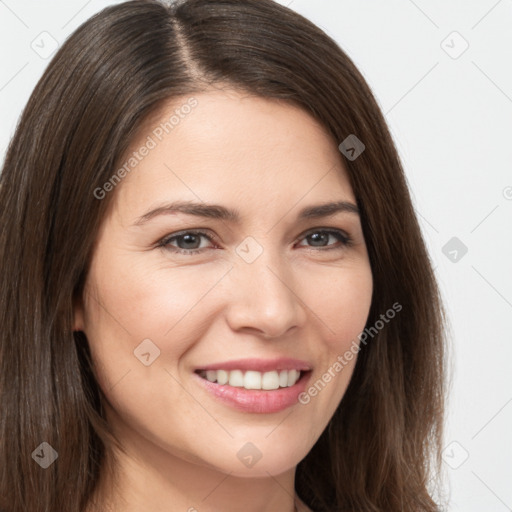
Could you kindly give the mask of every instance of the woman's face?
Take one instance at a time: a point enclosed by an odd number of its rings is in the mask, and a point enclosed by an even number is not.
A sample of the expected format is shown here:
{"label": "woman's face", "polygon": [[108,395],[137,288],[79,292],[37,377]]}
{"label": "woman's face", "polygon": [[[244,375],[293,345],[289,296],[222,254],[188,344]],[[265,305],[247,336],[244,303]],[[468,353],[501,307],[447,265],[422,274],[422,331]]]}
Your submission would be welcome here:
{"label": "woman's face", "polygon": [[[126,157],[127,166],[96,195],[115,194],[112,206],[99,231],[83,298],[75,313],[75,328],[85,331],[99,375],[99,384],[108,400],[107,417],[131,455],[140,460],[186,462],[241,476],[261,477],[281,473],[296,466],[314,445],[343,397],[357,358],[340,365],[338,358],[356,345],[368,315],[372,292],[372,275],[356,203],[338,148],[311,116],[299,108],[231,91],[211,91],[173,102],[143,129]],[[341,203],[338,211],[317,208],[328,203]],[[173,207],[175,203],[190,205],[188,214]]]}

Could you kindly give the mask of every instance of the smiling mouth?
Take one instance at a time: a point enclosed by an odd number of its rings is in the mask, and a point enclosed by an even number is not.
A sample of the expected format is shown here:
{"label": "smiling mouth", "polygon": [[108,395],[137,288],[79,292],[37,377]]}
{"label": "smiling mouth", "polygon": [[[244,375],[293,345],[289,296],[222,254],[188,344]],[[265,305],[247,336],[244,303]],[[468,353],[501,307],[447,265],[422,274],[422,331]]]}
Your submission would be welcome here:
{"label": "smiling mouth", "polygon": [[266,390],[270,391],[294,386],[304,375],[310,371],[286,370],[262,372],[249,370],[246,371],[236,370],[195,370],[197,374],[204,379],[219,385],[227,385],[234,387],[243,388],[249,390]]}

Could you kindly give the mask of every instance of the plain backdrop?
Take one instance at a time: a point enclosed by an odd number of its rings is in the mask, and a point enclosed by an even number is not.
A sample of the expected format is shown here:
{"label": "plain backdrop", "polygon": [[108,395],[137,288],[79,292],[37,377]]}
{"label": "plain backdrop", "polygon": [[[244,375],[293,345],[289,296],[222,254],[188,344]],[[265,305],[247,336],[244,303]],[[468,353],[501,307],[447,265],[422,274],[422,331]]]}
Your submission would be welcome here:
{"label": "plain backdrop", "polygon": [[[368,81],[385,115],[406,170],[416,208],[443,293],[451,324],[451,391],[449,397],[444,462],[450,497],[449,511],[478,512],[512,511],[512,331],[512,29],[512,0],[453,1],[401,0],[376,1],[336,0],[279,0],[323,28],[350,56]],[[0,0],[0,154],[1,162],[25,103],[56,49],[83,21],[112,2],[101,0]]]}

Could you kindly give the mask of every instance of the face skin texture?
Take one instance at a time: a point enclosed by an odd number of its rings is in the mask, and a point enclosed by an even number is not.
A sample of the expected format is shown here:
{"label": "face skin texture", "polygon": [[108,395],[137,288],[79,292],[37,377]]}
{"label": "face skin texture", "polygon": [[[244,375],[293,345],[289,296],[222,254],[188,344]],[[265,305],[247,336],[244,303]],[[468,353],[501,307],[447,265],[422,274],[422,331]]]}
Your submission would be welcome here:
{"label": "face skin texture", "polygon": [[[245,413],[219,401],[198,383],[192,372],[203,365],[243,358],[293,357],[309,362],[312,369],[308,386],[317,381],[352,344],[365,326],[372,297],[372,274],[358,213],[342,212],[322,218],[296,219],[303,207],[341,201],[357,204],[336,144],[309,114],[295,106],[234,91],[217,89],[194,95],[198,105],[159,141],[152,132],[190,98],[173,99],[140,133],[130,151],[138,150],[150,136],[158,143],[116,187],[114,201],[99,231],[82,300],[75,309],[75,329],[85,331],[99,375],[99,383],[108,400],[107,417],[128,453],[119,456],[119,494],[114,494],[105,474],[103,510],[134,512],[233,512],[242,509],[248,512],[293,512],[295,470],[322,433],[344,395],[356,361],[356,356],[306,405],[299,403],[276,413]],[[149,210],[177,200],[222,205],[239,211],[241,223],[176,213],[159,215],[137,226],[136,221]],[[161,353],[148,367],[133,354],[142,341],[149,339]],[[249,468],[236,455],[249,442],[261,452],[261,459]],[[166,248],[157,243],[172,234],[196,229],[212,237],[170,240]],[[343,231],[353,241],[348,247],[334,234],[324,233],[318,228]],[[253,256],[260,246],[263,252],[249,264],[236,249],[245,246]],[[243,245],[250,236],[258,245]],[[189,249],[189,256],[171,250]]]}

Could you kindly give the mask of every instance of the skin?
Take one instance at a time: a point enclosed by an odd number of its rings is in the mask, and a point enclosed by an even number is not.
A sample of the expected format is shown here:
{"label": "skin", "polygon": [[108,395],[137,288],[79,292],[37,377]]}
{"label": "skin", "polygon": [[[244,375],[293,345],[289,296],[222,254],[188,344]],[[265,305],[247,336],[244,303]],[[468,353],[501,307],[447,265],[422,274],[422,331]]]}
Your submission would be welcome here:
{"label": "skin", "polygon": [[[242,412],[218,401],[198,384],[192,374],[201,365],[246,357],[265,358],[288,356],[308,361],[313,368],[310,383],[316,382],[351,345],[364,328],[372,297],[372,274],[358,213],[344,212],[320,219],[296,220],[297,212],[306,206],[341,200],[356,203],[338,146],[307,112],[289,104],[260,98],[231,90],[213,90],[193,96],[199,103],[115,188],[112,205],[99,230],[82,301],[75,306],[75,328],[86,334],[99,376],[98,381],[107,398],[106,417],[128,452],[118,455],[118,492],[114,492],[112,476],[104,474],[96,502],[101,510],[170,512],[235,512],[242,506],[246,512],[293,512],[295,467],[305,457],[324,430],[346,391],[356,360],[356,356],[306,406],[299,403],[280,412],[268,414]],[[137,226],[135,221],[153,207],[175,200],[199,201],[237,209],[243,217],[240,224],[182,214],[163,214]],[[141,131],[130,151],[140,148],[155,127],[189,99],[185,96],[168,104]],[[151,339],[161,352],[151,365],[145,367],[133,353],[143,339]],[[183,238],[158,248],[159,240],[187,229],[198,229],[217,237],[211,241],[204,237],[184,243]],[[264,251],[250,264],[235,250],[250,235]],[[253,443],[263,455],[255,465],[247,468],[236,455],[247,442]],[[326,235],[315,243],[309,235],[318,228],[344,231],[353,241],[347,247],[334,235]],[[171,251],[190,248],[189,256]]]}

